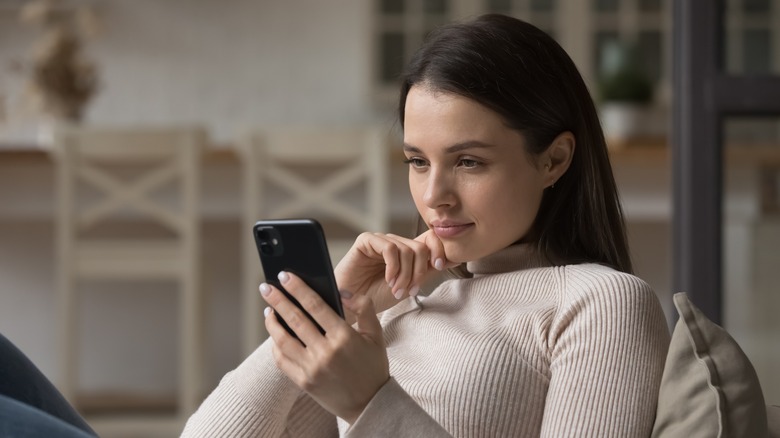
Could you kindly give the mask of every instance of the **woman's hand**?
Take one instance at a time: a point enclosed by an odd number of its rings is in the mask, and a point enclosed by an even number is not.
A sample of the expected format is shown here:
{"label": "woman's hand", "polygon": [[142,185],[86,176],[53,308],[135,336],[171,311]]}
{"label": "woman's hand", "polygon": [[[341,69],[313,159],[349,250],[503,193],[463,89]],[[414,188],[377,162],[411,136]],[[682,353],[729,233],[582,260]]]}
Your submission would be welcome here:
{"label": "woman's hand", "polygon": [[[389,366],[381,328],[372,302],[368,297],[343,293],[342,302],[346,310],[354,314],[357,322],[353,328],[342,319],[311,289],[297,276],[282,271],[278,277],[286,291],[290,293],[325,331],[323,336],[311,320],[279,290],[265,283],[261,284],[260,291],[266,301],[274,310],[266,309],[265,326],[274,342],[273,352],[277,366],[297,385],[328,411],[350,423],[355,421],[375,394],[389,379]],[[296,339],[287,332],[275,317],[271,316],[274,312],[281,316],[300,340]]]}
{"label": "woman's hand", "polygon": [[414,239],[410,239],[391,234],[371,233],[362,233],[334,270],[339,289],[371,297],[378,312],[390,307],[404,297],[416,295],[420,287],[431,275],[436,270],[440,271],[458,264],[447,261],[442,243],[432,231],[428,230]]}

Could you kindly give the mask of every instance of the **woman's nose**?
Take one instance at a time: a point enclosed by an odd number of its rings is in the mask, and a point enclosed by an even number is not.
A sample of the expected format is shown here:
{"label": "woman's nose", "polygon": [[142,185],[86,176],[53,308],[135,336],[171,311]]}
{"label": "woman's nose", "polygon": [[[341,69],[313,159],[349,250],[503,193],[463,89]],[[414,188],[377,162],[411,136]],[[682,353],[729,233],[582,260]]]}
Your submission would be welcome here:
{"label": "woman's nose", "polygon": [[426,206],[433,209],[444,207],[449,207],[454,205],[456,197],[453,185],[452,176],[439,170],[432,170],[429,174],[426,189],[424,193],[423,200]]}

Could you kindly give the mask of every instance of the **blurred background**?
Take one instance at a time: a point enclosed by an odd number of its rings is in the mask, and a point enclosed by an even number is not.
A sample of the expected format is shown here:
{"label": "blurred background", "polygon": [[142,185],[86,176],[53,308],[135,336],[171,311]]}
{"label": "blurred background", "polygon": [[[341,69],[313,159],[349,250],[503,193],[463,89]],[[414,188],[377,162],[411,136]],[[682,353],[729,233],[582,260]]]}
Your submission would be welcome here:
{"label": "blurred background", "polygon": [[[182,410],[181,371],[191,379],[196,399],[205,396],[226,372],[235,367],[261,338],[255,302],[257,261],[247,226],[289,190],[306,198],[306,186],[274,182],[275,195],[263,195],[249,187],[264,162],[256,152],[273,142],[263,132],[305,132],[309,135],[279,143],[278,150],[295,151],[335,126],[346,136],[371,128],[386,149],[366,158],[383,182],[344,195],[345,206],[369,193],[386,204],[375,224],[395,233],[411,235],[416,215],[408,195],[395,115],[398,72],[428,32],[442,23],[497,11],[526,20],[549,32],[573,58],[597,101],[627,219],[636,274],[652,284],[672,324],[672,234],[671,133],[673,28],[671,0],[341,0],[328,1],[104,0],[0,0],[0,331],[18,345],[55,383],[63,381],[60,279],[58,271],[68,253],[63,253],[62,202],[62,159],[58,158],[58,125],[82,128],[120,127],[126,132],[148,128],[197,127],[202,136],[195,172],[200,182],[194,220],[197,262],[185,274],[197,277],[201,310],[182,309],[175,280],[83,284],[73,306],[79,308],[75,326],[76,383],[71,398],[105,436],[177,436],[189,408]],[[780,381],[774,371],[780,365],[778,276],[780,237],[780,117],[742,115],[723,119],[723,270],[710,273],[723,279],[722,324],[733,334],[756,367],[767,401],[780,401]],[[722,29],[722,59],[728,75],[776,75],[780,73],[780,0],[726,0]],[[180,358],[195,351],[181,347],[184,312],[193,312],[201,343],[202,369],[182,371]],[[129,236],[156,237],[147,222],[126,214],[115,228]],[[311,213],[324,219],[327,233],[352,236],[360,225],[341,227],[325,213]],[[302,163],[313,193],[321,183],[320,168]],[[164,192],[158,202],[175,204],[172,193]],[[154,422],[174,411],[171,421]]]}

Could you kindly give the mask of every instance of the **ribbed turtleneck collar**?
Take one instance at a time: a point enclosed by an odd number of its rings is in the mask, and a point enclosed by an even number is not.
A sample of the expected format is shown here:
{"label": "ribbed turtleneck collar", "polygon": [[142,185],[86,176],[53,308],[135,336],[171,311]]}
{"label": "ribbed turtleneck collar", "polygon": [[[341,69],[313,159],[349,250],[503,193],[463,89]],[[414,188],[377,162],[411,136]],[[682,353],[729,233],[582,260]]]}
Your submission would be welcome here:
{"label": "ribbed turtleneck collar", "polygon": [[508,272],[540,267],[550,266],[549,262],[537,252],[533,244],[524,243],[512,245],[496,252],[481,259],[467,263],[467,270],[476,276]]}

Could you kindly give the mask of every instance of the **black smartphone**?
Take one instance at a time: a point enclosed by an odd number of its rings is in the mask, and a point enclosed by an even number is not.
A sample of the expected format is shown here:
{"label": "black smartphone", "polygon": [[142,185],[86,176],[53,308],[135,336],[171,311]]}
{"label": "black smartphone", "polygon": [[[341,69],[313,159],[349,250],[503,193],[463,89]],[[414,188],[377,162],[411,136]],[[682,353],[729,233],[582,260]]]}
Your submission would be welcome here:
{"label": "black smartphone", "polygon": [[[253,227],[253,233],[266,281],[280,290],[313,321],[322,334],[324,331],[286,290],[281,285],[277,277],[280,271],[290,272],[298,276],[310,287],[343,319],[344,314],[323,229],[315,219],[285,219],[283,220],[260,220]],[[275,314],[282,326],[293,336],[297,337],[281,317]]]}

